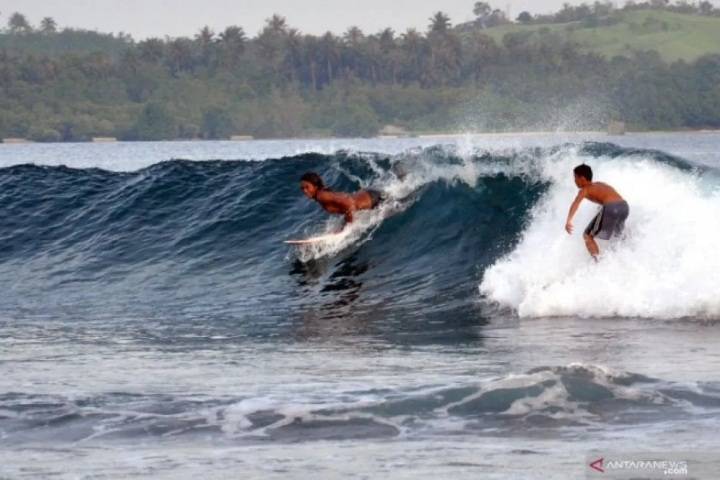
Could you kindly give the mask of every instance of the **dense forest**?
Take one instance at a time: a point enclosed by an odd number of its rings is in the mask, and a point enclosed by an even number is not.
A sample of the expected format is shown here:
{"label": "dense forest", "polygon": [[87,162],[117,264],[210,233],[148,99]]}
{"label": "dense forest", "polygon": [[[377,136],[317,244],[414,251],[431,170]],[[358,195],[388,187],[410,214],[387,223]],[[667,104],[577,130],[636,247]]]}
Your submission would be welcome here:
{"label": "dense forest", "polygon": [[152,38],[136,42],[129,36],[60,28],[48,16],[36,28],[20,13],[12,14],[0,36],[0,137],[21,137],[39,141],[80,141],[104,135],[129,140],[227,138],[233,135],[250,135],[260,138],[307,136],[373,136],[385,125],[396,125],[412,132],[603,128],[610,119],[621,120],[638,129],[720,128],[720,51],[689,61],[666,62],[657,51],[633,51],[628,55],[609,57],[583,48],[550,28],[505,33],[499,41],[488,33],[501,26],[566,24],[574,30],[614,24],[629,12],[649,11],[709,17],[720,17],[720,12],[708,2],[695,3],[654,0],[615,8],[609,1],[565,7],[555,14],[534,16],[525,11],[512,21],[502,12],[481,1],[474,4],[475,21],[455,26],[443,11],[433,15],[425,32],[410,29],[400,34],[388,29],[370,35],[353,26],[343,34],[306,35],[291,27],[281,15],[274,15],[256,37],[250,39],[241,26],[229,26],[219,33],[203,27],[193,38]]}

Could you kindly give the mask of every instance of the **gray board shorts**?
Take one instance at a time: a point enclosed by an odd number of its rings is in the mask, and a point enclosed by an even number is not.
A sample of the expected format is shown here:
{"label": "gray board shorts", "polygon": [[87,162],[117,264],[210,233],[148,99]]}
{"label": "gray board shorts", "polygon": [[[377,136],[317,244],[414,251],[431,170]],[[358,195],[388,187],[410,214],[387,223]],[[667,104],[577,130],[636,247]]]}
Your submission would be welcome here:
{"label": "gray board shorts", "polygon": [[589,224],[585,230],[585,234],[599,239],[607,240],[623,231],[626,220],[629,214],[629,206],[626,201],[620,201],[604,204],[598,213]]}

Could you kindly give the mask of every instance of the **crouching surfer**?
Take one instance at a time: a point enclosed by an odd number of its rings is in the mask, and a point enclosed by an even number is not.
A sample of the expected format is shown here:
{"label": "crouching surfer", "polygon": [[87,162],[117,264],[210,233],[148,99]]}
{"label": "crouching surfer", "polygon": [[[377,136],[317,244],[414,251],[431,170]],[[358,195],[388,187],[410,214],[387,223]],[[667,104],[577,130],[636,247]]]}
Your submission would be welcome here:
{"label": "crouching surfer", "polygon": [[351,193],[338,192],[328,189],[319,175],[313,172],[307,172],[301,178],[300,185],[301,189],[306,196],[311,199],[317,201],[324,210],[331,214],[338,214],[344,216],[346,225],[353,222],[355,212],[361,210],[370,210],[376,208],[383,200],[383,196],[381,192],[369,189]]}
{"label": "crouching surfer", "polygon": [[596,238],[607,240],[623,231],[626,220],[629,214],[629,207],[627,203],[614,188],[607,184],[600,182],[593,182],[593,173],[590,166],[583,164],[574,168],[574,180],[576,185],[580,190],[570,208],[565,228],[570,235],[573,230],[572,220],[582,200],[586,199],[601,205],[601,209],[584,231],[584,238],[586,246],[590,254],[596,261],[599,253],[599,248],[596,242]]}

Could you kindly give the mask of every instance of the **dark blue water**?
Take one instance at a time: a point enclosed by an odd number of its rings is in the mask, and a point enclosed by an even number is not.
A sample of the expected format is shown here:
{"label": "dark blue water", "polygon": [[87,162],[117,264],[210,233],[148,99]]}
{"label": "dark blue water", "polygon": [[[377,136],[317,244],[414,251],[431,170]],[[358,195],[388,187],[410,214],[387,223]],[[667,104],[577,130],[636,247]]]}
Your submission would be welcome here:
{"label": "dark blue water", "polygon": [[[259,144],[233,159],[229,145],[209,143],[183,158],[181,147],[138,146],[122,169],[124,145],[102,147],[113,160],[105,170],[97,146],[59,148],[52,162],[45,146],[27,146],[0,154],[0,340],[0,442],[11,479],[56,474],[72,479],[95,471],[110,476],[186,477],[205,473],[214,478],[242,469],[255,478],[322,469],[332,478],[353,471],[375,476],[392,471],[393,461],[406,465],[415,476],[490,474],[524,476],[539,462],[554,469],[558,479],[581,475],[585,453],[600,446],[670,449],[679,439],[698,450],[716,447],[720,391],[718,339],[720,260],[713,240],[720,231],[720,184],[712,153],[691,140],[640,137],[613,143],[530,139],[519,145],[407,145],[406,141],[361,145],[349,141],[345,151],[286,144]],[[601,245],[604,257],[598,266],[590,261],[580,239],[563,233],[564,217],[574,193],[570,171],[579,162],[588,162],[629,200],[632,213],[624,240]],[[333,189],[347,191],[370,187],[384,190],[388,199],[378,211],[361,213],[344,240],[310,249],[289,247],[282,241],[335,230],[342,224],[301,195],[297,180],[305,171],[317,171]],[[472,446],[480,444],[492,459],[478,464]],[[576,231],[595,214],[591,206],[578,214]],[[329,465],[323,455],[345,457],[345,464]],[[62,455],[73,457],[76,467],[63,464]],[[714,149],[720,140],[703,138]]]}
{"label": "dark blue water", "polygon": [[[123,316],[146,323],[169,319],[178,330],[209,309],[219,316],[207,327],[251,338],[278,336],[290,339],[296,334],[295,321],[302,312],[316,312],[324,318],[345,318],[360,331],[392,337],[415,332],[434,341],[446,333],[459,340],[481,321],[476,304],[477,289],[468,279],[477,279],[484,268],[510,249],[520,234],[529,210],[545,189],[543,181],[493,174],[472,186],[440,178],[407,192],[402,211],[383,219],[368,242],[344,248],[336,255],[323,255],[302,261],[282,242],[325,220],[324,212],[298,195],[298,179],[306,170],[318,171],[338,190],[358,189],[356,178],[368,186],[379,177],[392,176],[389,157],[380,155],[364,156],[339,153],[331,156],[314,154],[260,161],[168,161],[131,173],[24,165],[0,169],[0,202],[5,220],[0,257],[2,287],[13,292],[1,305],[8,314],[20,309],[28,316],[45,316],[49,300],[66,315]],[[461,159],[427,152],[433,167],[452,169]]]}

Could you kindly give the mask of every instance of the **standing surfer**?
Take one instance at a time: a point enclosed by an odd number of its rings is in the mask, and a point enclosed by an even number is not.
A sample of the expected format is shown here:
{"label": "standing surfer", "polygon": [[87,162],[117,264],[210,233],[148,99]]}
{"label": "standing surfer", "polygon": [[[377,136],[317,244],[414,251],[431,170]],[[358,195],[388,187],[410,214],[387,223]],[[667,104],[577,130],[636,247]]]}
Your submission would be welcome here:
{"label": "standing surfer", "polygon": [[595,240],[597,238],[608,240],[613,236],[622,232],[626,220],[629,214],[629,206],[613,187],[601,182],[592,182],[593,174],[590,166],[583,164],[574,168],[574,180],[576,185],[580,190],[570,208],[565,228],[570,235],[573,230],[572,220],[582,200],[586,199],[601,205],[601,209],[585,229],[583,237],[587,248],[592,257],[596,260],[599,253],[599,248]]}

